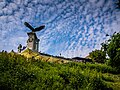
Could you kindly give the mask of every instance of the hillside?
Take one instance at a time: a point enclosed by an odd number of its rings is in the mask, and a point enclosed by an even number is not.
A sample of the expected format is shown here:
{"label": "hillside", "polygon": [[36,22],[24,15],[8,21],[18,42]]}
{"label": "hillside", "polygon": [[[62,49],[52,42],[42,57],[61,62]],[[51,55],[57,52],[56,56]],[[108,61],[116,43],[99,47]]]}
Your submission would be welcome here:
{"label": "hillside", "polygon": [[[55,89],[60,90],[119,90],[120,88],[120,74],[117,74],[116,70],[113,68],[104,64],[79,63],[75,62],[69,62],[64,64],[54,63],[55,60],[57,60],[57,58],[51,62],[46,62],[45,59],[41,58],[43,56],[42,55],[38,57],[37,56],[37,53],[32,52],[31,51],[32,55],[36,56],[35,58],[29,58],[32,57],[32,56],[28,54],[28,56],[26,51],[21,54],[23,55],[18,54],[17,54],[13,52],[9,53],[5,52],[0,52],[0,90],[57,90]],[[26,57],[22,56],[25,55],[27,56]],[[47,55],[46,58],[48,58]]]}

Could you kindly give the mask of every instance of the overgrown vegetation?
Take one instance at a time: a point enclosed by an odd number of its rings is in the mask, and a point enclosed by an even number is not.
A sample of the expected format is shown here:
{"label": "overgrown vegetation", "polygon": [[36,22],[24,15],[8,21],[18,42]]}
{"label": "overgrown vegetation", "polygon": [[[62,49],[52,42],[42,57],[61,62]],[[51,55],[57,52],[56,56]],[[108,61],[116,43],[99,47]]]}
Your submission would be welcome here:
{"label": "overgrown vegetation", "polygon": [[[32,58],[28,59],[22,55],[16,54],[13,52],[9,53],[5,52],[1,52],[0,55],[0,90],[47,90],[72,90],[113,90],[111,89],[118,90],[120,87],[120,75],[115,75],[112,73],[117,73],[116,70],[111,67],[104,64],[95,64],[85,63],[87,64],[82,63],[68,62],[70,63],[61,64],[50,62],[46,62],[42,60]],[[116,78],[117,76],[117,80]]]}
{"label": "overgrown vegetation", "polygon": [[89,53],[89,57],[95,62],[101,63],[105,63],[106,59],[106,53],[104,51],[100,50],[95,50]]}
{"label": "overgrown vegetation", "polygon": [[116,70],[117,68],[119,72],[120,70],[120,33],[114,33],[109,40],[103,43],[102,46],[104,50],[109,57],[109,65],[111,65],[111,66],[116,68]]}
{"label": "overgrown vegetation", "polygon": [[[89,53],[89,57],[93,59],[94,62],[101,63],[108,63],[106,64],[112,66],[112,67],[117,69],[119,73],[120,71],[120,33],[114,33],[109,40],[108,40],[101,44],[102,45],[101,50],[96,50]],[[105,57],[109,56],[108,57],[108,58]]]}

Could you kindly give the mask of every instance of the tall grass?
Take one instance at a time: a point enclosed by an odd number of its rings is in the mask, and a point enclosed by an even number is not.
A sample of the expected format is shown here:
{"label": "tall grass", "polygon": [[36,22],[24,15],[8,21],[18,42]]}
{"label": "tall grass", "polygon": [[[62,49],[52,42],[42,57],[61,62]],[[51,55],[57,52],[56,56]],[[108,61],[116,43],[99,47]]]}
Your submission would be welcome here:
{"label": "tall grass", "polygon": [[86,63],[88,64],[80,63],[76,63],[72,62],[72,63],[61,64],[49,62],[42,61],[37,59],[27,59],[23,56],[13,53],[7,53],[4,52],[0,53],[0,89],[9,90],[47,90],[71,90],[106,90],[106,89],[110,90],[113,88],[105,82],[107,78],[108,77],[103,77],[103,73],[112,72],[110,71],[114,72],[114,70],[112,68],[105,65],[92,64]]}

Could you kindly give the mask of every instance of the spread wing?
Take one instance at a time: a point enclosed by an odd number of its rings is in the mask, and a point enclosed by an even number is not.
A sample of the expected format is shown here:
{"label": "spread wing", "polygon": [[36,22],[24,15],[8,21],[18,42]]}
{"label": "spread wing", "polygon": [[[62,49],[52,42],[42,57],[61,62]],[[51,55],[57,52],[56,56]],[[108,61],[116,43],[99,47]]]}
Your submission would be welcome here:
{"label": "spread wing", "polygon": [[25,22],[24,25],[33,31],[34,31],[34,29],[29,23]]}
{"label": "spread wing", "polygon": [[36,30],[34,31],[39,31],[45,28],[45,26],[43,25],[34,29]]}

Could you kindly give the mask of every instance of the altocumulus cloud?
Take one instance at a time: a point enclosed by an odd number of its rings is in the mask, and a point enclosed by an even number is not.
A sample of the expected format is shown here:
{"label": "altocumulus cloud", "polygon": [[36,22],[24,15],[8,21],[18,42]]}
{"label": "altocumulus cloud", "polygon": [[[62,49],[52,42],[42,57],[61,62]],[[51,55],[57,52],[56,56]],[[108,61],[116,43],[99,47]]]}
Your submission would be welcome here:
{"label": "altocumulus cloud", "polygon": [[106,34],[112,35],[115,31],[120,33],[120,11],[116,9],[115,8],[115,4],[116,0],[0,0],[0,50],[5,50],[9,51],[12,49],[17,50],[17,46],[21,43],[22,45],[26,46],[27,35],[26,33],[31,31],[22,24],[26,21],[33,25],[35,27],[44,24],[46,25],[46,28],[40,32],[37,33],[38,37],[39,39],[40,37],[40,51],[43,52],[50,54],[57,55],[62,54],[62,56],[69,57],[80,56],[84,57],[84,56],[88,55],[88,53],[95,49],[100,49],[100,45],[103,41],[107,40]]}

